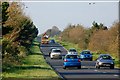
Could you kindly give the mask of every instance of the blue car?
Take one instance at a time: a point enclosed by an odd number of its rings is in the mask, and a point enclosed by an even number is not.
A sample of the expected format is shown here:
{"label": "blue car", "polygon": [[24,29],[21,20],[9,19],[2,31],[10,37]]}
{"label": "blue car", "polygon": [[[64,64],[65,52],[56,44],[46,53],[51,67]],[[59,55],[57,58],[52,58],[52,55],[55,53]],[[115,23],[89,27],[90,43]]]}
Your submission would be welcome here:
{"label": "blue car", "polygon": [[89,50],[83,50],[80,54],[80,59],[83,60],[88,60],[92,61],[92,57],[93,59],[92,54]]}
{"label": "blue car", "polygon": [[54,38],[53,40],[52,38],[50,41],[49,39],[49,44],[54,44],[55,42]]}
{"label": "blue car", "polygon": [[66,54],[64,58],[63,69],[66,69],[68,67],[78,67],[76,68],[81,69],[81,62],[80,57],[76,54]]}

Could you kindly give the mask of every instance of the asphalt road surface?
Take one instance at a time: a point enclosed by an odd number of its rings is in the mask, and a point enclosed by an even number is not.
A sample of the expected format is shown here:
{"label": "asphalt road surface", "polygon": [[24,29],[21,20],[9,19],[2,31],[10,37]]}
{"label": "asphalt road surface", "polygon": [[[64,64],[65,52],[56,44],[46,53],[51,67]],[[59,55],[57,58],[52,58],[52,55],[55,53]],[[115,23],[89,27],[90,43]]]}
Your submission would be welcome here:
{"label": "asphalt road surface", "polygon": [[82,65],[81,68],[82,69],[72,68],[63,69],[63,60],[61,59],[50,59],[49,54],[51,46],[52,47],[57,47],[61,49],[62,51],[62,55],[63,57],[66,53],[67,52],[65,48],[59,44],[57,43],[55,44],[42,44],[40,47],[41,50],[48,64],[50,64],[55,71],[64,79],[62,80],[120,80],[120,69],[117,68],[113,69],[106,68],[96,69],[95,66],[95,61],[82,61],[81,64]]}

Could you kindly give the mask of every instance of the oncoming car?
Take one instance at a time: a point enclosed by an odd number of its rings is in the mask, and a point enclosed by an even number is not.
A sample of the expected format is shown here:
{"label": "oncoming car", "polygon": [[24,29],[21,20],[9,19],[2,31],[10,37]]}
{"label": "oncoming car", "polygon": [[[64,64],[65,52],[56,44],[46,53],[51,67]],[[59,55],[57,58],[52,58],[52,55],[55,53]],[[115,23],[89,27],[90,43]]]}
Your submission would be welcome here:
{"label": "oncoming car", "polygon": [[114,59],[112,59],[112,57],[108,54],[102,54],[97,58],[96,62],[95,67],[99,69],[101,68],[99,67],[110,67],[110,69],[114,69]]}
{"label": "oncoming car", "polygon": [[92,61],[92,57],[93,59],[92,54],[89,50],[83,50],[80,54],[81,61],[82,60],[88,60]]}
{"label": "oncoming car", "polygon": [[76,54],[66,54],[64,58],[63,69],[66,69],[68,67],[78,67],[76,68],[81,69],[81,62],[80,57]]}
{"label": "oncoming car", "polygon": [[57,59],[55,58],[60,59],[62,58],[62,53],[60,49],[52,49],[51,53],[50,54],[50,58],[53,59]]}

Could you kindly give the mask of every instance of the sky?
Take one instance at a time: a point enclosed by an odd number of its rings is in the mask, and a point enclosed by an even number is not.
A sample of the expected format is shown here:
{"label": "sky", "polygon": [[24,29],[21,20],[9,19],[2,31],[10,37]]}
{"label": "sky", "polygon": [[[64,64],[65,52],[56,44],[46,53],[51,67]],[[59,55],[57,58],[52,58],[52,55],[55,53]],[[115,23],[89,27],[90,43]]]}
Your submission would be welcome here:
{"label": "sky", "polygon": [[98,23],[102,23],[106,26],[110,27],[115,21],[118,21],[119,14],[118,7],[118,2],[109,1],[107,0],[106,2],[104,1],[77,1],[69,2],[72,1],[72,0],[64,2],[65,1],[58,2],[52,1],[54,2],[48,1],[49,2],[42,1],[44,2],[38,1],[32,1],[28,0],[30,1],[25,1],[24,4],[26,8],[24,10],[25,14],[30,17],[33,22],[38,29],[39,30],[39,34],[44,33],[47,29],[51,29],[53,26],[57,26],[59,29],[63,31],[67,26],[67,25],[72,24],[80,24],[84,26],[85,27],[90,27],[92,26],[92,22],[95,21]]}

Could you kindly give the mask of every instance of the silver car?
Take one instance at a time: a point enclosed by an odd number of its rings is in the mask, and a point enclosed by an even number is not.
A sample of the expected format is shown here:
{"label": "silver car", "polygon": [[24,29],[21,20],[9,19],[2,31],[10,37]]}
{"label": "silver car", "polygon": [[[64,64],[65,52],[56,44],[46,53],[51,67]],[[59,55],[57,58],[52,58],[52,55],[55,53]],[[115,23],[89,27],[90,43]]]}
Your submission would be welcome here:
{"label": "silver car", "polygon": [[78,54],[75,48],[70,48],[68,52],[68,54]]}
{"label": "silver car", "polygon": [[110,69],[114,69],[114,59],[112,59],[112,57],[108,54],[102,54],[97,58],[96,62],[95,67],[99,69],[101,68],[99,67],[110,67]]}
{"label": "silver car", "polygon": [[49,57],[53,49],[57,49],[57,47],[51,47],[49,53]]}
{"label": "silver car", "polygon": [[62,53],[60,49],[52,49],[51,53],[50,54],[50,58],[53,59],[57,58],[58,59],[62,59]]}

